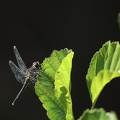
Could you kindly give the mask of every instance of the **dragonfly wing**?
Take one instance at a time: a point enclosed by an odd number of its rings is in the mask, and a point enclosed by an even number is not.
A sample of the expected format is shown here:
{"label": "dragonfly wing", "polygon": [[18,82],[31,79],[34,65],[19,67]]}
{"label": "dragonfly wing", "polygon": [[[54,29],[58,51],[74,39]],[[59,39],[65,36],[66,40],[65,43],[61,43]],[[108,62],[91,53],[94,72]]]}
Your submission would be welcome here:
{"label": "dragonfly wing", "polygon": [[34,86],[35,88],[35,83],[30,82],[29,85],[32,90],[36,90],[35,89]]}
{"label": "dragonfly wing", "polygon": [[18,82],[22,83],[23,84],[25,80],[24,75],[25,77],[25,74],[11,61],[9,61],[9,65],[15,76]]}
{"label": "dragonfly wing", "polygon": [[27,71],[27,67],[26,66],[19,53],[15,45],[14,48],[14,53],[17,60],[18,65],[21,70],[21,71],[25,73]]}
{"label": "dragonfly wing", "polygon": [[33,78],[32,78],[30,83],[29,84],[29,85],[32,90],[36,89],[34,87],[37,80],[37,78],[35,77]]}

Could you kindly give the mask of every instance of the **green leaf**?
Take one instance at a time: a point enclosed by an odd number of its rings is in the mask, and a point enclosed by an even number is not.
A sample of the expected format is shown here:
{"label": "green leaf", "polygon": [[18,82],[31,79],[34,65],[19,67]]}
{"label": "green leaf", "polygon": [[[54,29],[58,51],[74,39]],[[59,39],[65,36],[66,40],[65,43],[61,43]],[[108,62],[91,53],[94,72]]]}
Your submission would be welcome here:
{"label": "green leaf", "polygon": [[82,115],[78,120],[118,120],[117,116],[116,116],[115,112],[105,112],[105,110],[101,108],[99,109],[94,109],[90,110],[88,109],[84,111]]}
{"label": "green leaf", "polygon": [[106,42],[98,52],[96,52],[91,61],[90,66],[88,70],[88,72],[86,76],[86,79],[88,88],[92,102],[92,108],[93,108],[98,98],[98,97],[105,86],[106,84],[110,82],[113,78],[120,77],[120,47],[119,42],[113,42],[107,41],[109,42]]}
{"label": "green leaf", "polygon": [[37,77],[38,81],[36,82],[35,89],[36,93],[43,104],[43,106],[47,111],[47,116],[48,116],[50,120],[74,120],[72,109],[71,90],[71,77],[72,59],[74,54],[71,50],[65,49],[59,50],[61,51],[54,50],[50,57],[45,59],[42,64],[41,67],[38,78]]}

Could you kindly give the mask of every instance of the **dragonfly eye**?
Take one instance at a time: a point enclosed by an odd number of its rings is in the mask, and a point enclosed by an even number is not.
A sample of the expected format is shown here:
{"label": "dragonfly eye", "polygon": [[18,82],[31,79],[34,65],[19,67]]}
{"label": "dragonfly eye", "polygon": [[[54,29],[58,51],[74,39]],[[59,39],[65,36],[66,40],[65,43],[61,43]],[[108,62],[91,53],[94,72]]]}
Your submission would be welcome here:
{"label": "dragonfly eye", "polygon": [[39,69],[39,62],[37,61],[35,62],[33,62],[33,66],[38,69]]}

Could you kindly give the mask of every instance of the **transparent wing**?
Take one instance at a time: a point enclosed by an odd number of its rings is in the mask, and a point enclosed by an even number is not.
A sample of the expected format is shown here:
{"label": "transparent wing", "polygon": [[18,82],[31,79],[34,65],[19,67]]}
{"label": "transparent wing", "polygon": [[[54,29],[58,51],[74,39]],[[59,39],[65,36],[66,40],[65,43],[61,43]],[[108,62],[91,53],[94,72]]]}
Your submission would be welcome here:
{"label": "transparent wing", "polygon": [[26,73],[27,69],[27,68],[19,53],[15,45],[14,47],[13,50],[14,48],[14,53],[17,60],[18,65],[22,72]]}
{"label": "transparent wing", "polygon": [[23,84],[25,80],[25,77],[23,76],[25,76],[23,72],[11,61],[9,61],[9,65],[15,76],[18,82],[22,83]]}
{"label": "transparent wing", "polygon": [[34,78],[32,78],[30,83],[29,84],[29,85],[32,90],[36,90],[35,89],[34,87],[37,80],[35,76]]}

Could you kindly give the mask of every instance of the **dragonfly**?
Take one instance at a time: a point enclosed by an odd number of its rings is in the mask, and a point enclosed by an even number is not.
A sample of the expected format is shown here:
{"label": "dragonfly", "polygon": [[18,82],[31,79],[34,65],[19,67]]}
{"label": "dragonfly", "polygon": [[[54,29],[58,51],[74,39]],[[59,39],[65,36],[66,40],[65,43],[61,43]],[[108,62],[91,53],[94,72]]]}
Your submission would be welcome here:
{"label": "dragonfly", "polygon": [[37,81],[36,77],[37,77],[38,74],[39,76],[39,67],[40,65],[38,61],[34,62],[33,62],[32,66],[28,69],[27,68],[18,51],[15,45],[13,48],[16,59],[19,67],[16,66],[10,59],[9,64],[9,65],[11,69],[14,74],[16,79],[17,79],[17,81],[23,84],[23,85],[19,92],[15,98],[12,103],[12,105],[14,105],[16,101],[19,97],[21,94],[25,89],[28,85],[33,85],[33,87],[36,81]]}

